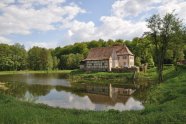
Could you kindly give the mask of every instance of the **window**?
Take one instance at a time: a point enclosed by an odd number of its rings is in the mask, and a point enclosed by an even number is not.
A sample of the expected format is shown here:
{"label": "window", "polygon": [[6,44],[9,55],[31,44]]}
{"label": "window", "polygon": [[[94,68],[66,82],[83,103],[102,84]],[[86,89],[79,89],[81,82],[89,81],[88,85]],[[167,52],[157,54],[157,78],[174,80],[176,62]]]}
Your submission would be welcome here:
{"label": "window", "polygon": [[118,59],[122,59],[122,56],[118,56]]}
{"label": "window", "polygon": [[102,66],[106,65],[104,64],[106,63],[102,63]]}
{"label": "window", "polygon": [[127,55],[126,57],[124,54],[123,59],[127,59]]}
{"label": "window", "polygon": [[126,64],[126,62],[124,62],[124,67]]}
{"label": "window", "polygon": [[94,63],[92,63],[92,66],[94,66]]}

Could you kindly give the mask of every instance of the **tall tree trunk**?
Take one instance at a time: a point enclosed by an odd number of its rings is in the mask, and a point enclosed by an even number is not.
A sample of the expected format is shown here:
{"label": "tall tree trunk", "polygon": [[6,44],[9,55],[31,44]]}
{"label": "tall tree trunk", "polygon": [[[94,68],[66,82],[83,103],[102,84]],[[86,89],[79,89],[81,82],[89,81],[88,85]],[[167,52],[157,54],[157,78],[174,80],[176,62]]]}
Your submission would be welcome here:
{"label": "tall tree trunk", "polygon": [[163,65],[161,64],[159,69],[158,72],[158,81],[160,84],[163,80]]}
{"label": "tall tree trunk", "polygon": [[[158,83],[161,83],[163,80],[163,68],[164,58],[164,54],[163,56],[162,52],[158,52],[157,55],[157,65],[158,63],[157,67],[158,79]],[[158,49],[157,51],[159,51]]]}

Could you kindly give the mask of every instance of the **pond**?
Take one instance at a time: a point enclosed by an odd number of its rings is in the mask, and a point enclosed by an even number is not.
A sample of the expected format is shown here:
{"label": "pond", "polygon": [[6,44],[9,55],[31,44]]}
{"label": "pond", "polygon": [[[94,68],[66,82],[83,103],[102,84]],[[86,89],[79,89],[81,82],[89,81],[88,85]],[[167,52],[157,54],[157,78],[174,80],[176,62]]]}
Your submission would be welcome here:
{"label": "pond", "polygon": [[134,88],[125,87],[125,85],[115,86],[108,83],[108,85],[94,85],[89,82],[88,84],[84,83],[80,85],[74,85],[73,81],[67,79],[64,75],[60,73],[54,74],[26,74],[4,75],[0,75],[0,82],[5,82],[7,88],[9,89],[4,90],[0,89],[0,91],[6,94],[11,95],[21,100],[36,103],[40,103],[45,104],[49,106],[63,108],[81,109],[86,110],[94,110],[99,111],[112,109],[121,111],[128,110],[140,110],[144,108],[142,101],[136,98],[134,94],[138,94],[138,89]]}

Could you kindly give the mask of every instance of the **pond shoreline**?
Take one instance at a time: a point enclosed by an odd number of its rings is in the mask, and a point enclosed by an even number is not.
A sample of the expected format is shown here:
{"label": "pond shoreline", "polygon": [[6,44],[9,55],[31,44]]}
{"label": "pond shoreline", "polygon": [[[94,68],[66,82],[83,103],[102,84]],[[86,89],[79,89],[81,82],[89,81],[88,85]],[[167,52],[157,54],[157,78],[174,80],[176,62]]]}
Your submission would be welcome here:
{"label": "pond shoreline", "polygon": [[[108,72],[86,72],[79,70],[61,70],[45,71],[33,71],[27,70],[25,71],[0,71],[0,76],[3,75],[7,75],[24,74],[51,74],[60,73],[65,75],[65,79],[66,78],[70,80],[73,80],[73,82],[77,82],[83,80],[89,80],[94,81],[91,83],[98,82],[100,81],[98,80],[108,80],[113,81],[111,80],[118,81],[124,81],[128,80],[127,81],[132,79],[133,73],[129,72],[124,73]],[[107,84],[109,83],[104,83]]]}
{"label": "pond shoreline", "polygon": [[11,77],[8,75],[0,76],[0,81],[4,80],[7,84],[5,86],[9,88],[8,90],[4,91],[5,94],[9,94],[15,97],[20,100],[27,101],[35,103],[41,103],[46,104],[50,106],[64,108],[74,108],[79,109],[96,110],[100,111],[112,109],[119,110],[138,110],[143,108],[143,103],[142,105],[141,100],[132,95],[136,91],[136,87],[132,84],[128,85],[124,85],[121,81],[119,85],[112,85],[110,82],[109,84],[103,83],[101,79],[99,84],[92,83],[87,81],[88,83],[75,83],[62,78],[61,79],[61,74],[46,74],[48,75],[42,74],[27,74],[25,75],[12,75]]}
{"label": "pond shoreline", "polygon": [[41,74],[54,73],[63,73],[70,74],[72,70],[54,70],[46,71],[42,70],[44,71],[38,71],[28,70],[25,70],[21,71],[0,71],[0,75],[6,75],[19,74]]}

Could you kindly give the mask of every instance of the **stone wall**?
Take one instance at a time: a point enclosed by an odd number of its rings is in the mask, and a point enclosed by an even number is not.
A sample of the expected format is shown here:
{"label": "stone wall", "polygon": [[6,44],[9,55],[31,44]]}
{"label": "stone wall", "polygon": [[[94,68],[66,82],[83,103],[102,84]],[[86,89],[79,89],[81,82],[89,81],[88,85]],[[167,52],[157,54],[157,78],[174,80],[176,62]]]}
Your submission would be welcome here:
{"label": "stone wall", "polygon": [[139,67],[133,67],[129,68],[126,67],[122,68],[112,68],[112,72],[136,72],[134,71],[139,72]]}

